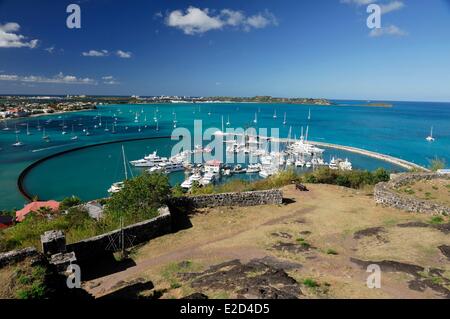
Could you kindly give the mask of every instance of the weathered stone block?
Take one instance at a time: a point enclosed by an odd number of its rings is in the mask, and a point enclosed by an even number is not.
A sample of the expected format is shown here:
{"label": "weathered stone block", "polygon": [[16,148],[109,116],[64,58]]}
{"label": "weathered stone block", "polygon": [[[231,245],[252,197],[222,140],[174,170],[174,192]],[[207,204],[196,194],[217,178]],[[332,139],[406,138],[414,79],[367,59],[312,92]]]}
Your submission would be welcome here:
{"label": "weathered stone block", "polygon": [[64,233],[61,231],[56,231],[52,230],[54,231],[48,231],[44,233],[41,237],[42,250],[45,256],[50,256],[58,253],[62,253],[66,252],[66,241]]}

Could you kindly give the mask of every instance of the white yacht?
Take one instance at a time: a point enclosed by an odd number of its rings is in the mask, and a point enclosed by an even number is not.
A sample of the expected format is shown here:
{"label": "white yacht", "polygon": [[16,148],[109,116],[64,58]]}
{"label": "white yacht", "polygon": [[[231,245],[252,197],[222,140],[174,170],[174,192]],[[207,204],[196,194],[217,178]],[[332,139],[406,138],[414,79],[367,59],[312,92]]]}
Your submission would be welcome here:
{"label": "white yacht", "polygon": [[329,167],[330,169],[335,170],[339,169],[338,164],[335,158],[333,157],[330,162]]}
{"label": "white yacht", "polygon": [[115,182],[117,183],[113,183],[111,187],[108,189],[108,193],[112,194],[117,193],[122,190],[124,186],[124,182]]}
{"label": "white yacht", "polygon": [[204,186],[206,186],[214,182],[215,180],[215,175],[213,173],[209,172],[206,172],[200,181],[200,184]]}
{"label": "white yacht", "polygon": [[245,171],[249,174],[259,173],[261,170],[261,164],[249,164],[247,168],[247,171]]}
{"label": "white yacht", "polygon": [[298,160],[295,162],[295,166],[298,167],[304,167],[306,164],[304,160]]}
{"label": "white yacht", "polygon": [[139,159],[141,160],[134,160],[129,163],[136,167],[153,167],[156,165],[152,162],[144,159]]}
{"label": "white yacht", "polygon": [[191,189],[195,181],[199,183],[202,178],[203,177],[199,174],[197,173],[193,175],[192,175],[186,180],[181,184],[181,187],[187,189]]}
{"label": "white yacht", "polygon": [[347,159],[344,161],[339,162],[339,167],[341,170],[345,170],[350,171],[352,170],[352,163]]}
{"label": "white yacht", "polygon": [[156,151],[141,159],[132,161],[129,163],[136,167],[152,167],[157,166],[161,164],[169,162],[168,161],[167,157],[162,157],[158,156]]}
{"label": "white yacht", "polygon": [[184,171],[184,166],[182,163],[166,162],[167,163],[162,163],[153,167],[148,170],[148,172],[152,173],[157,172],[161,172],[167,174],[174,172],[180,171]]}

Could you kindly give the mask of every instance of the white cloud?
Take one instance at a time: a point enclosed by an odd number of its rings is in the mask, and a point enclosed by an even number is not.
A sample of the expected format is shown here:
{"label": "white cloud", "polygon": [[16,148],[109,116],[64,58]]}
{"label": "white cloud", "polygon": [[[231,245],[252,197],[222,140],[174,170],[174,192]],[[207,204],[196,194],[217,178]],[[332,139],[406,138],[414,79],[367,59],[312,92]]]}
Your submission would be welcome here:
{"label": "white cloud", "polygon": [[72,75],[64,75],[62,72],[52,77],[48,77],[31,75],[26,76],[12,75],[0,74],[0,81],[8,81],[28,83],[42,83],[63,84],[75,84],[94,85],[98,83],[94,79],[77,77]]}
{"label": "white cloud", "polygon": [[109,54],[108,50],[103,50],[99,51],[95,50],[91,50],[87,52],[82,52],[82,55],[88,57],[104,57],[109,55]]}
{"label": "white cloud", "polygon": [[375,2],[374,0],[341,0],[341,3],[352,4],[354,4],[358,6],[368,5]]}
{"label": "white cloud", "polygon": [[351,4],[358,6],[356,7],[366,6],[373,3],[375,4],[379,4],[379,5],[381,9],[381,13],[384,14],[399,10],[405,7],[405,5],[403,1],[398,0],[390,1],[386,3],[377,3],[380,1],[370,0],[341,0],[340,3]]}
{"label": "white cloud", "polygon": [[406,36],[407,34],[408,33],[404,31],[398,27],[394,25],[389,25],[391,26],[375,29],[373,29],[369,34],[369,36],[374,37],[378,37],[386,35],[397,36]]}
{"label": "white cloud", "polygon": [[405,5],[403,2],[399,1],[392,1],[392,2],[385,4],[380,5],[381,9],[381,13],[384,14],[388,13],[402,9]]}
{"label": "white cloud", "polygon": [[110,75],[111,76],[103,76],[102,79],[104,84],[111,85],[115,85],[120,84],[114,77]]}
{"label": "white cloud", "polygon": [[130,58],[132,57],[132,53],[131,52],[121,51],[123,50],[118,50],[117,52],[116,50],[116,55],[121,58]]}
{"label": "white cloud", "polygon": [[54,46],[50,47],[43,49],[51,54],[54,52],[55,48]]}
{"label": "white cloud", "polygon": [[213,30],[220,30],[227,26],[232,27],[239,28],[246,31],[250,31],[252,29],[257,29],[264,28],[271,25],[277,25],[278,23],[274,15],[267,11],[250,16],[246,16],[244,12],[227,9],[220,10],[220,13],[215,14],[208,9],[201,9],[191,6],[184,12],[181,10],[176,10],[169,13],[165,20],[166,25],[176,28],[181,29],[185,34],[190,35],[201,34]]}
{"label": "white cloud", "polygon": [[27,42],[26,37],[22,35],[17,33],[20,29],[20,25],[16,23],[11,22],[4,25],[0,24],[0,48],[20,48],[25,47],[32,48],[36,48],[39,42],[36,38]]}

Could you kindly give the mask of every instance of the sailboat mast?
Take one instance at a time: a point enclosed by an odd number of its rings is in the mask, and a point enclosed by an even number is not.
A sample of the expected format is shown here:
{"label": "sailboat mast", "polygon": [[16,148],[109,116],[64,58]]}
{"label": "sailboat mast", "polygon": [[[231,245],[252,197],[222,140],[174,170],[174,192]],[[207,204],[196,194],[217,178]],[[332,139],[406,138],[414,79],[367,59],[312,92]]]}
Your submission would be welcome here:
{"label": "sailboat mast", "polygon": [[128,175],[125,156],[124,146],[122,144],[122,151],[123,161],[125,176],[125,180],[128,180]]}

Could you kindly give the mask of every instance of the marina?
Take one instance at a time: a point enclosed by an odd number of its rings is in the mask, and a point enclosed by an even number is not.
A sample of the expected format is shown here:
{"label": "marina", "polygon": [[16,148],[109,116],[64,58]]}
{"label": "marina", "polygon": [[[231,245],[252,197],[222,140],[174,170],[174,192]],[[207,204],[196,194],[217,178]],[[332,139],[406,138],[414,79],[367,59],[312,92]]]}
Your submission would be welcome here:
{"label": "marina", "polygon": [[[449,128],[444,117],[423,119],[437,112],[446,112],[446,104],[429,104],[397,102],[389,109],[377,109],[356,107],[285,105],[274,106],[249,103],[214,103],[200,109],[197,104],[157,105],[101,105],[97,110],[74,112],[64,115],[51,115],[25,119],[9,119],[1,126],[13,129],[0,131],[0,166],[9,165],[7,170],[0,170],[2,177],[2,189],[14,189],[20,172],[33,162],[47,156],[86,145],[94,145],[102,143],[171,135],[176,112],[177,127],[184,127],[193,132],[195,119],[203,120],[202,127],[227,128],[228,113],[233,113],[229,120],[232,127],[279,128],[280,141],[287,141],[289,135],[293,142],[305,134],[308,126],[308,144],[326,151],[321,158],[306,160],[285,156],[283,165],[304,171],[330,163],[333,158],[351,162],[353,169],[374,169],[382,167],[395,171],[427,166],[429,159],[436,157],[447,159],[450,140]],[[30,193],[37,193],[44,198],[62,198],[66,195],[76,194],[89,199],[103,196],[112,183],[122,179],[110,172],[102,177],[89,168],[97,166],[84,158],[74,162],[65,156],[60,159],[62,167],[71,167],[67,172],[53,167],[41,172],[41,167],[27,178],[26,187],[30,189]],[[241,164],[243,170],[225,167],[221,178],[209,183],[219,183],[237,178],[253,180],[269,176],[277,171],[265,158],[265,168],[261,162],[250,162],[248,158],[261,159],[265,152],[259,145],[265,141],[249,136],[247,148],[238,141],[225,144],[224,153],[245,156],[247,160]],[[172,141],[163,147],[154,143],[137,147],[125,145],[127,156],[131,160],[137,160],[157,150],[159,156],[170,158]],[[53,179],[53,174],[60,174],[61,178],[54,182],[59,185],[66,184],[62,178],[71,171],[78,172],[66,178],[73,184],[60,186],[58,190],[40,186],[39,191],[34,187],[34,175],[39,180]],[[5,192],[3,204],[5,208],[22,206],[25,201],[19,192]],[[169,178],[174,185],[185,181],[187,177],[181,169],[175,172],[171,172]],[[131,166],[137,173],[154,167],[143,160],[141,165]],[[91,188],[83,189],[77,187],[91,176],[96,176]],[[388,138],[377,138],[387,124],[394,130]],[[106,153],[101,146],[93,158],[105,162]],[[429,143],[425,139],[433,125],[435,142]],[[17,142],[15,130],[24,127],[17,135],[18,139],[23,145],[17,148],[12,145]],[[277,121],[273,119],[275,109],[284,116]],[[400,120],[408,130],[403,132],[397,124]],[[187,154],[178,154],[178,161],[183,161]],[[62,135],[63,126],[67,126],[67,135]],[[145,117],[154,119],[145,125]],[[359,102],[345,101],[346,106]],[[139,123],[134,123],[137,112]],[[283,125],[285,112],[287,125]],[[365,120],[369,117],[373,120],[369,123]],[[110,131],[105,131],[106,123]],[[400,142],[408,139],[408,144]],[[423,108],[427,108],[427,112],[422,112]],[[27,126],[31,135],[27,135]],[[105,166],[97,169],[103,171]],[[89,175],[82,170],[90,171]],[[191,151],[196,151],[195,145]]]}

